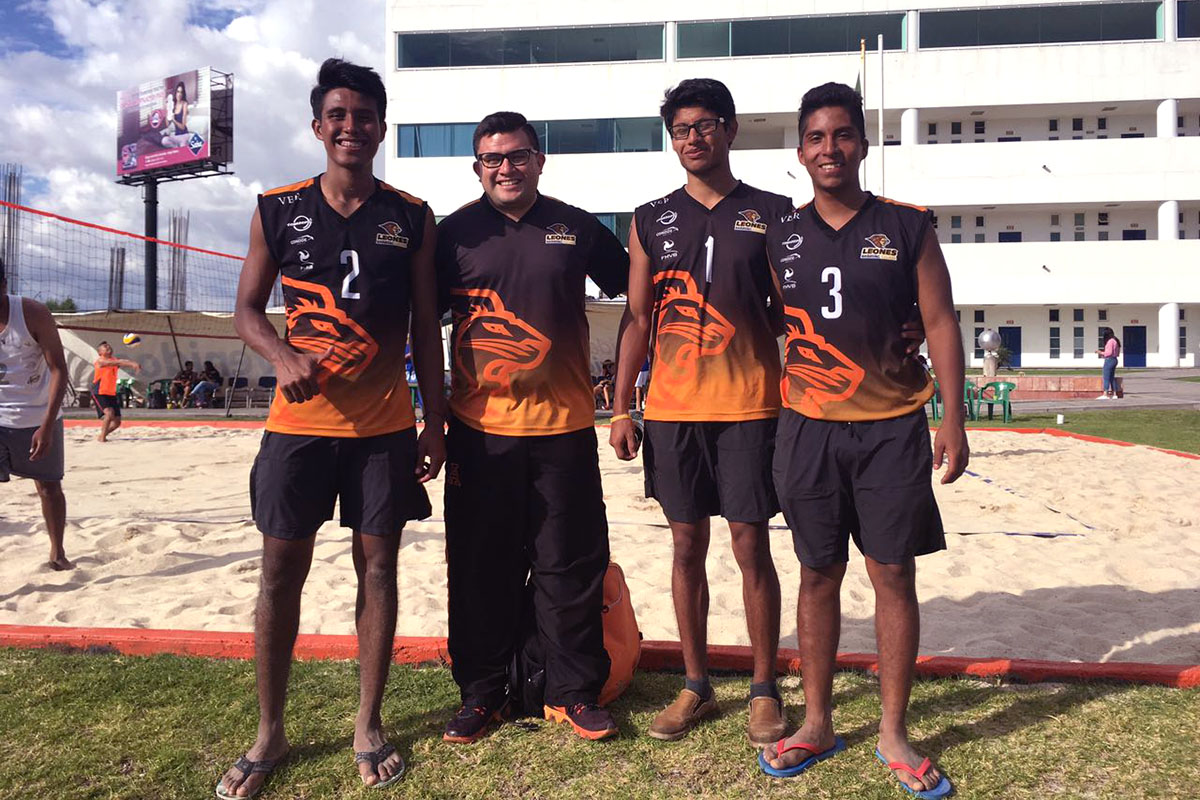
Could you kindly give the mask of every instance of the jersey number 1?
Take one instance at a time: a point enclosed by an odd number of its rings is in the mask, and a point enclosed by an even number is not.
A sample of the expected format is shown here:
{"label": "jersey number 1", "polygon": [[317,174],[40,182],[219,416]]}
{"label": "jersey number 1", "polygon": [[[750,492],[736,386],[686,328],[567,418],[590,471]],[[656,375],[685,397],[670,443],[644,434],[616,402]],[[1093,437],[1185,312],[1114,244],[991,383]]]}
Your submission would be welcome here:
{"label": "jersey number 1", "polygon": [[830,306],[821,308],[822,316],[826,319],[835,319],[840,317],[842,313],[841,276],[840,269],[835,266],[829,266],[822,271],[821,280],[823,285],[827,283],[831,284],[829,294],[831,299]]}
{"label": "jersey number 1", "polygon": [[348,299],[360,299],[361,296],[359,292],[352,289],[353,282],[358,276],[360,271],[359,264],[358,255],[355,250],[347,249],[340,252],[340,261],[342,265],[350,265],[350,270],[346,275],[342,284],[341,297]]}

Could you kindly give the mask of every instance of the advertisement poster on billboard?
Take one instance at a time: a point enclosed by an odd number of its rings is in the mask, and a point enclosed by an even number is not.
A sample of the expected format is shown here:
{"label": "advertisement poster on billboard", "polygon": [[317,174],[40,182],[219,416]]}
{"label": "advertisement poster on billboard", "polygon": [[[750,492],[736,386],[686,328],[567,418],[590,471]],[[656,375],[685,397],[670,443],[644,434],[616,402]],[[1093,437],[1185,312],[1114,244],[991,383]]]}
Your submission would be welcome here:
{"label": "advertisement poster on billboard", "polygon": [[119,122],[117,175],[122,176],[210,159],[212,108],[210,93],[210,68],[204,67],[118,91],[117,101]]}

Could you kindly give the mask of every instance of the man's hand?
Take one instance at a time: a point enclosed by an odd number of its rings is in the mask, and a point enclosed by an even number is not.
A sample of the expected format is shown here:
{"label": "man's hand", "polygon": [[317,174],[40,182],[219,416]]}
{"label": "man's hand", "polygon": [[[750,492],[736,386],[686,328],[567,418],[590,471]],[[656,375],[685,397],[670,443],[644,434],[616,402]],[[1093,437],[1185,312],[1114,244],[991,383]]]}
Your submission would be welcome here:
{"label": "man's hand", "polygon": [[280,350],[274,362],[278,387],[288,403],[303,403],[320,393],[318,378],[322,368],[320,362],[331,355],[333,351],[332,346],[322,354],[298,351],[285,345]]}
{"label": "man's hand", "polygon": [[425,483],[437,477],[446,459],[446,452],[443,423],[440,417],[435,416],[430,420],[426,421],[423,430],[417,439],[417,462],[415,470],[419,483]]}
{"label": "man's hand", "polygon": [[969,462],[969,446],[964,428],[961,423],[943,423],[937,430],[934,441],[933,468],[940,469],[944,459],[947,463],[947,469],[940,482],[942,484],[954,483],[963,473]]}
{"label": "man's hand", "polygon": [[901,336],[905,341],[906,345],[905,354],[906,358],[913,358],[919,351],[926,338],[925,328],[919,315],[902,324],[901,331]]}
{"label": "man's hand", "polygon": [[626,461],[635,459],[639,446],[639,441],[635,432],[635,423],[629,417],[611,422],[610,431],[610,443],[619,459]]}
{"label": "man's hand", "polygon": [[31,444],[29,456],[29,461],[37,461],[46,454],[50,447],[53,435],[50,429],[50,423],[45,423],[37,428],[31,439]]}

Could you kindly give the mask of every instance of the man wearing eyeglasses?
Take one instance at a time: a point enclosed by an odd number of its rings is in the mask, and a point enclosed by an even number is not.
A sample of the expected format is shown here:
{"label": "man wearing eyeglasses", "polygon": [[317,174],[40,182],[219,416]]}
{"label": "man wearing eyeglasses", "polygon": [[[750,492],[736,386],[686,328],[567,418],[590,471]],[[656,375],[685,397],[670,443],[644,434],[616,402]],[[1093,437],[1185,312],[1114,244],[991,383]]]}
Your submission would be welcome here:
{"label": "man wearing eyeglasses", "polygon": [[502,112],[486,116],[474,133],[475,170],[484,195],[443,220],[438,229],[437,265],[440,307],[452,311],[452,374],[445,507],[449,593],[449,649],[463,705],[445,727],[445,741],[474,742],[499,715],[507,699],[508,669],[520,637],[523,605],[530,597],[546,668],[545,716],[568,724],[584,739],[602,739],[617,733],[611,714],[595,704],[610,669],[602,632],[602,582],[608,561],[608,535],[599,473],[585,303],[585,278],[590,276],[609,297],[625,292],[629,260],[619,240],[588,213],[536,191],[545,159],[535,130],[520,113]]}
{"label": "man wearing eyeglasses", "polygon": [[[755,663],[749,701],[748,737],[758,747],[777,740],[784,731],[783,707],[774,681],[780,622],[780,585],[771,557],[767,521],[779,510],[770,475],[779,399],[780,364],[770,297],[773,291],[766,254],[766,223],[792,210],[791,199],[748,186],[732,176],[728,153],[739,129],[730,91],[718,80],[692,78],[667,91],[660,111],[687,179],[684,187],[636,209],[629,239],[631,265],[627,311],[619,342],[614,408],[627,408],[637,373],[653,340],[653,376],[645,405],[644,470],[647,496],[660,500],[673,536],[672,590],[686,671],[685,686],[676,700],[655,718],[648,733],[657,739],[676,740],[718,709],[708,677],[706,648],[708,592],[705,563],[710,537],[710,516],[721,515],[728,521],[734,555],[742,573],[746,618]],[[620,459],[633,460],[639,447],[631,419],[615,415],[609,440]]]}

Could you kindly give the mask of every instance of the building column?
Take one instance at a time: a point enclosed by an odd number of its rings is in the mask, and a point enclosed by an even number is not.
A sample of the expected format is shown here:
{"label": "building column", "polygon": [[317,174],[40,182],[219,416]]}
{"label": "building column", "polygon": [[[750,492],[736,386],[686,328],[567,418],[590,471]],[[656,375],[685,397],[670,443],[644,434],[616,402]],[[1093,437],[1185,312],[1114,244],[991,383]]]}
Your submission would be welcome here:
{"label": "building column", "polygon": [[914,10],[908,10],[905,18],[906,52],[911,53],[917,52],[919,48],[919,13]]}
{"label": "building column", "polygon": [[914,108],[910,108],[903,111],[901,117],[901,146],[915,145],[919,143],[919,131],[920,119],[919,110]]}
{"label": "building column", "polygon": [[1178,239],[1179,227],[1179,203],[1174,199],[1161,203],[1158,209],[1158,240],[1174,241]]}
{"label": "building column", "polygon": [[1154,366],[1165,367],[1179,367],[1178,342],[1180,330],[1179,313],[1179,304],[1172,302],[1160,306],[1158,316],[1158,363]]}
{"label": "building column", "polygon": [[667,21],[664,27],[664,59],[666,63],[671,63],[677,60],[677,22]]}
{"label": "building column", "polygon": [[1157,120],[1156,137],[1173,138],[1177,136],[1178,101],[1172,98],[1161,101],[1157,108]]}
{"label": "building column", "polygon": [[1177,38],[1178,27],[1177,4],[1174,0],[1164,0],[1160,6],[1163,12],[1163,21],[1164,25],[1163,34],[1163,40],[1166,42],[1174,42]]}

